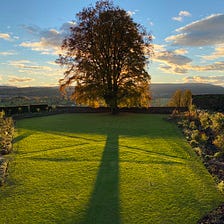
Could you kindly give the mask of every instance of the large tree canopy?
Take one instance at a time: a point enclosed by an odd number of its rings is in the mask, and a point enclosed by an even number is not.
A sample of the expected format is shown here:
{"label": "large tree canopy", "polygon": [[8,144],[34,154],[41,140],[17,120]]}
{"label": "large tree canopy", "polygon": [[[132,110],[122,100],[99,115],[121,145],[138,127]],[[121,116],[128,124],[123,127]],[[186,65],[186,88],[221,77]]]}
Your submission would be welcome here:
{"label": "large tree canopy", "polygon": [[85,104],[92,105],[96,102],[104,103],[111,108],[113,112],[116,112],[118,106],[148,106],[150,99],[149,85],[150,83],[150,76],[147,71],[147,64],[152,50],[151,37],[140,25],[135,23],[126,11],[114,6],[112,2],[108,1],[98,1],[94,7],[85,8],[77,14],[76,26],[72,27],[70,35],[63,41],[62,48],[64,52],[58,59],[57,62],[62,65],[67,66],[64,74],[64,78],[60,80],[61,91],[63,92],[68,85],[75,84],[75,90],[72,96],[78,104]]}

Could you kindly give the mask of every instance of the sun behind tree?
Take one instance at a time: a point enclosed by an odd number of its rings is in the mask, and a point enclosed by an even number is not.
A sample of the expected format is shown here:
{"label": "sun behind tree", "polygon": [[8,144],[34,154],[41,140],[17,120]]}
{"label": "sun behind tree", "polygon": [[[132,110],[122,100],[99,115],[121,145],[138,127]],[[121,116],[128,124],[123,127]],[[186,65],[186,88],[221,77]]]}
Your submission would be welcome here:
{"label": "sun behind tree", "polygon": [[118,106],[129,106],[148,107],[151,98],[149,88],[150,80],[150,76],[147,71],[147,66],[152,50],[152,46],[151,42],[152,38],[143,27],[133,21],[129,14],[124,10],[114,6],[112,2],[108,1],[98,1],[94,7],[85,8],[77,14],[76,26],[71,27],[71,31],[70,36],[63,41],[62,48],[64,53],[57,58],[58,63],[66,67],[64,78],[60,80],[60,88],[62,92],[71,84],[75,84],[75,90],[71,97],[74,99],[77,104],[96,105],[96,103],[103,103],[110,107],[113,114],[118,113]]}

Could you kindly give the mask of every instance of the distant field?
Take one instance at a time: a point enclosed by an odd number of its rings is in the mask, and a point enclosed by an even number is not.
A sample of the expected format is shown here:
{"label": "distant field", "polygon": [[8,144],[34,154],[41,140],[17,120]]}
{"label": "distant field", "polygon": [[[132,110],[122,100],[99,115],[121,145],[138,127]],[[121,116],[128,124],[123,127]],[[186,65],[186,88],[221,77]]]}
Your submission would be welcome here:
{"label": "distant field", "polygon": [[170,98],[153,98],[151,104],[151,106],[156,107],[160,107],[167,106],[170,100]]}
{"label": "distant field", "polygon": [[12,156],[8,184],[0,189],[0,224],[7,224],[68,224],[75,223],[102,224],[134,223],[159,224],[193,224],[207,212],[214,208],[224,201],[224,197],[217,191],[214,181],[200,161],[192,151],[180,132],[175,125],[164,120],[164,115],[122,114],[115,116],[104,114],[70,114],[21,120],[17,122],[18,134],[14,143],[15,152]]}

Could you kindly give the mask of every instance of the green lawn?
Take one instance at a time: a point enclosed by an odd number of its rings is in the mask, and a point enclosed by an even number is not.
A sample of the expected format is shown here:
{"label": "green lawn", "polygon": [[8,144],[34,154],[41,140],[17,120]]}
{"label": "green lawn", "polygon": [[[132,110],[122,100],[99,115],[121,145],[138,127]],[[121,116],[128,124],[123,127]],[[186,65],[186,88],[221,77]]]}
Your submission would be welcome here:
{"label": "green lawn", "polygon": [[183,137],[181,133],[175,125],[164,120],[165,116],[161,115],[125,114],[114,116],[107,114],[70,114],[21,120],[17,122],[18,134],[14,143],[15,152],[11,157],[10,174],[7,185],[0,189],[0,224],[30,224],[34,223],[45,224],[91,223],[100,224],[134,223],[159,224],[193,224],[208,211],[214,208],[224,201],[224,197],[217,191],[214,181]]}

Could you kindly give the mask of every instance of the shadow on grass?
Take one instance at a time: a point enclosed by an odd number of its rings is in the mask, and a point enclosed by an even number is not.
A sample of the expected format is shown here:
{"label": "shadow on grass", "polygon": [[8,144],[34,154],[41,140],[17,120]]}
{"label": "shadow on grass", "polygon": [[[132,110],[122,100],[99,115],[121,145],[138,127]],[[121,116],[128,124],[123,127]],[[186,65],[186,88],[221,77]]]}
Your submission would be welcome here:
{"label": "shadow on grass", "polygon": [[[102,156],[100,164],[91,195],[86,208],[85,213],[80,222],[74,222],[72,223],[91,224],[121,224],[120,209],[119,186],[119,144],[118,140],[119,136],[138,137],[146,136],[154,139],[163,136],[163,138],[171,138],[177,135],[174,128],[169,123],[164,129],[165,122],[152,116],[146,119],[141,116],[131,116],[123,117],[119,116],[113,117],[107,115],[103,116],[89,115],[76,115],[67,115],[52,117],[46,119],[42,118],[43,122],[37,122],[34,124],[30,122],[23,123],[22,127],[32,131],[43,131],[58,135],[62,135],[71,138],[84,140],[87,142],[91,141],[96,142],[105,141],[101,139],[75,136],[77,134],[90,134],[107,136],[105,147]],[[138,150],[153,156],[162,157],[162,160],[150,161],[143,161],[123,160],[122,162],[142,163],[147,164],[155,163],[167,165],[182,165],[182,161],[171,161],[177,159],[181,160],[185,158],[166,153],[156,152],[129,146],[122,146],[134,151]],[[72,158],[48,158],[31,158],[35,160],[41,160],[61,162],[68,161],[76,161]],[[76,216],[70,218],[70,219],[77,220]],[[66,223],[62,221],[59,223]]]}
{"label": "shadow on grass", "polygon": [[64,132],[58,132],[48,131],[46,132],[57,136],[69,137],[67,138],[82,140],[96,142],[105,142],[105,139],[101,139],[89,138],[79,136],[68,134],[67,134]]}
{"label": "shadow on grass", "polygon": [[77,163],[85,162],[83,163],[88,162],[92,162],[96,163],[99,161],[97,160],[92,160],[88,159],[90,160],[86,159],[81,160],[79,159],[73,158],[63,157],[65,158],[59,157],[54,157],[56,158],[48,157],[50,158],[44,157],[36,157],[32,158],[29,158],[34,161],[38,161],[42,162],[40,161],[46,162],[44,161],[49,162],[79,162]]}
{"label": "shadow on grass", "polygon": [[115,133],[110,133],[107,137],[106,143],[102,157],[101,163],[98,171],[94,187],[88,205],[87,209],[86,214],[81,223],[90,224],[92,223],[97,224],[103,224],[103,223],[107,224],[111,223],[112,224],[120,224],[120,218],[119,213],[120,215],[119,194],[119,156],[118,135]]}
{"label": "shadow on grass", "polygon": [[[22,157],[27,157],[38,156],[39,154],[41,155],[46,152],[46,153],[51,152],[57,152],[59,153],[61,151],[65,151],[66,148],[67,152],[69,147],[70,149],[68,150],[73,150],[77,147],[85,145],[86,145],[90,144],[87,142],[86,143],[72,144],[73,145],[64,146],[56,148],[45,149],[43,150],[39,150],[28,152],[22,153],[24,152],[20,153],[21,158]],[[43,160],[48,158],[39,158],[40,160],[43,159]]]}
{"label": "shadow on grass", "polygon": [[18,142],[30,136],[31,134],[32,136],[32,132],[27,132],[23,134],[18,136],[13,139],[13,144]]}
{"label": "shadow on grass", "polygon": [[132,148],[135,152],[135,150],[140,151],[141,151],[148,154],[160,156],[166,158],[174,159],[189,160],[183,157],[176,156],[164,153],[159,153],[161,152],[147,150],[136,147],[133,147],[125,145],[121,145],[119,146],[124,147],[132,150]]}

